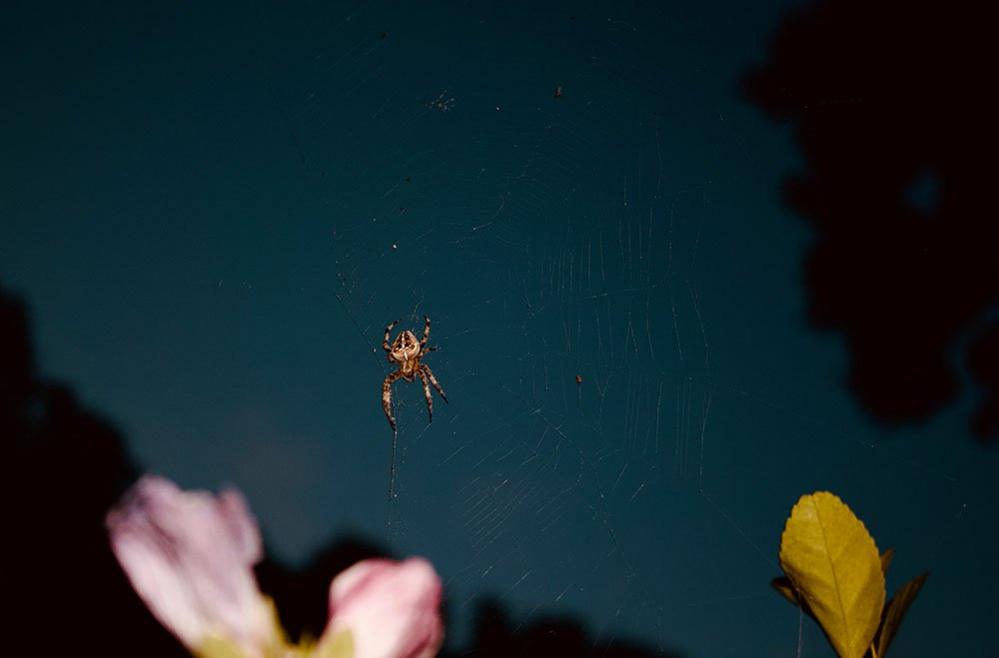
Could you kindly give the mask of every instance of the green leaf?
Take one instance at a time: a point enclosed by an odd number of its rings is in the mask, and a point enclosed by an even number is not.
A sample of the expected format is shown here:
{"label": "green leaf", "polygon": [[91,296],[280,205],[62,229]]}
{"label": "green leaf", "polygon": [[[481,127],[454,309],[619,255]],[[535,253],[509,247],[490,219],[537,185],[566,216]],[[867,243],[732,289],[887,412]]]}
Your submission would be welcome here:
{"label": "green leaf", "polygon": [[354,654],[354,643],[351,631],[348,629],[344,629],[321,643],[313,655],[316,658],[353,658]]}
{"label": "green leaf", "polygon": [[901,586],[885,609],[877,640],[878,658],[883,658],[890,644],[896,635],[902,620],[921,589],[929,574],[926,572],[907,582]]}
{"label": "green leaf", "polygon": [[841,658],[863,658],[878,628],[885,599],[885,586],[880,557],[876,544],[864,525],[838,497],[829,492],[818,492],[801,497],[792,510],[781,538],[780,563],[798,594],[807,604]]}
{"label": "green leaf", "polygon": [[881,569],[883,574],[887,574],[889,568],[893,559],[895,548],[888,548],[880,557],[881,565]]}

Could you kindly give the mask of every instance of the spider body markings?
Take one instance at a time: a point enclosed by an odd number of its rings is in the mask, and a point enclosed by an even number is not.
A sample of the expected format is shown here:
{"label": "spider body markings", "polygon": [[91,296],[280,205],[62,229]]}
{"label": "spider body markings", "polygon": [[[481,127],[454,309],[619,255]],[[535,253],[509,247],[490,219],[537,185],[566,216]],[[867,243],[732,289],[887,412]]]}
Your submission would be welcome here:
{"label": "spider body markings", "polygon": [[436,349],[427,345],[430,334],[430,318],[424,315],[425,324],[422,339],[417,339],[416,335],[410,330],[401,331],[390,344],[389,340],[392,330],[399,320],[393,321],[386,327],[382,346],[390,363],[398,364],[398,369],[385,377],[382,387],[382,404],[384,412],[393,431],[396,431],[396,421],[392,411],[392,386],[397,380],[402,379],[407,382],[413,382],[415,377],[419,377],[422,383],[430,422],[432,422],[433,402],[430,386],[434,387],[446,403],[448,402],[445,392],[429,367],[420,360],[429,352]]}

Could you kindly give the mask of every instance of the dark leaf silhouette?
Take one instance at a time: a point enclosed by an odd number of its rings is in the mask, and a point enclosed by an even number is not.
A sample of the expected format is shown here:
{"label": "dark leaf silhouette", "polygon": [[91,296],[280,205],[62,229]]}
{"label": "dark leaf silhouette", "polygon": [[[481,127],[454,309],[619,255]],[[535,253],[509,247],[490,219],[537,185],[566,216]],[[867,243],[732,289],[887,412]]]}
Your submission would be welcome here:
{"label": "dark leaf silhouette", "polygon": [[680,654],[665,647],[655,648],[631,641],[618,639],[608,643],[591,636],[579,622],[567,617],[541,617],[529,623],[514,625],[507,614],[495,600],[487,599],[479,604],[472,646],[462,650],[442,653],[443,658],[456,658],[460,656],[474,656],[478,658],[507,658],[514,656],[521,658],[571,657],[578,658],[642,658],[656,656],[663,658],[679,658]]}
{"label": "dark leaf silhouette", "polygon": [[137,475],[124,452],[121,436],[105,421],[81,406],[67,387],[40,379],[35,368],[24,304],[0,288],[0,447],[0,507],[8,530],[0,544],[0,585],[10,606],[7,619],[10,631],[5,642],[8,655],[73,655],[90,648],[107,657],[179,658],[188,654],[154,619],[134,592],[111,553],[103,523],[105,512]]}
{"label": "dark leaf silhouette", "polygon": [[[984,99],[991,74],[983,48],[989,42],[983,6],[958,1],[944,8],[932,4],[827,0],[800,8],[787,16],[773,41],[769,61],[745,80],[746,95],[776,120],[792,123],[805,162],[803,170],[785,183],[785,200],[815,230],[815,241],[804,266],[813,324],[843,333],[852,357],[848,383],[859,401],[877,420],[890,425],[925,420],[958,397],[959,380],[954,352],[969,335],[975,332],[999,297],[999,224],[992,215],[990,162],[995,144],[985,137],[993,120]],[[972,424],[981,438],[996,438],[996,366],[983,366],[989,348],[971,348],[968,359],[983,393],[983,410]]]}

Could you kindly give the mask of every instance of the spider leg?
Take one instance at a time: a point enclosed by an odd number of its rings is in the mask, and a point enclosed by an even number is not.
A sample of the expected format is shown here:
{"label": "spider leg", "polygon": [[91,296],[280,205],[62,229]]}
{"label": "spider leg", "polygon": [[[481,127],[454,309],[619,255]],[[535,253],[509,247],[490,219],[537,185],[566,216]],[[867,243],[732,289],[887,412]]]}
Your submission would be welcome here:
{"label": "spider leg", "polygon": [[393,431],[396,431],[396,421],[392,411],[392,393],[391,388],[394,382],[398,380],[402,375],[401,371],[397,371],[387,375],[383,382],[382,389],[382,402],[383,410]]}
{"label": "spider leg", "polygon": [[429,317],[424,315],[425,324],[423,336],[420,342],[421,347],[425,346],[429,338],[430,334],[431,322]]}
{"label": "spider leg", "polygon": [[386,326],[382,346],[386,352],[390,351],[389,340],[392,328],[398,323],[397,319]]}
{"label": "spider leg", "polygon": [[433,406],[433,402],[429,383],[426,375],[422,369],[418,369],[417,373],[421,380],[428,409],[429,422],[432,422]]}
{"label": "spider leg", "polygon": [[425,364],[421,364],[420,367],[421,371],[426,374],[432,384],[445,402],[448,403],[448,400],[444,391],[441,385],[436,378],[429,366]]}

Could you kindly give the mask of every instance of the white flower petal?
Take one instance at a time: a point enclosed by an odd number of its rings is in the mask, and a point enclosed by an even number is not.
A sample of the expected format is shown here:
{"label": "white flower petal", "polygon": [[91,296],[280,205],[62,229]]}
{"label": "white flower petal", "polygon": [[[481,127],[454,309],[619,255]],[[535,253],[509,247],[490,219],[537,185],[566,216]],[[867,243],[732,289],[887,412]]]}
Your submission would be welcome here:
{"label": "white flower petal", "polygon": [[259,532],[242,496],[234,489],[215,496],[207,492],[185,492],[164,478],[146,476],[141,479],[106,519],[113,550],[136,590],[156,617],[189,648],[197,649],[210,634],[221,637],[238,647],[250,658],[261,657],[264,647],[272,645],[276,632],[270,606],[258,589],[252,569],[262,554]]}

